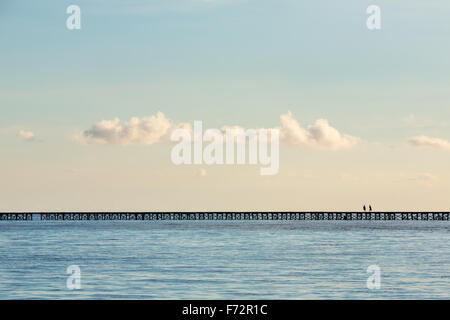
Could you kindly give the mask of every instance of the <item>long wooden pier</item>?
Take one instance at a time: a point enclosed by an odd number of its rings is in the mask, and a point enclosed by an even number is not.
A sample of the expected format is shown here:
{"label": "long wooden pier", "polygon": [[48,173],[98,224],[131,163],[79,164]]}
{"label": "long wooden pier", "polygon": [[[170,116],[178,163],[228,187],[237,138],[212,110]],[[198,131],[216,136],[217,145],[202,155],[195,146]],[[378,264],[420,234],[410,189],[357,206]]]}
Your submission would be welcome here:
{"label": "long wooden pier", "polygon": [[47,221],[58,220],[68,221],[81,220],[85,221],[108,220],[137,220],[146,221],[150,220],[154,221],[158,220],[262,220],[291,220],[295,221],[316,220],[321,220],[354,221],[363,220],[367,221],[374,220],[386,221],[391,220],[416,221],[449,221],[450,212],[128,212],[40,212],[30,213],[0,213],[0,221],[18,221],[41,220]]}

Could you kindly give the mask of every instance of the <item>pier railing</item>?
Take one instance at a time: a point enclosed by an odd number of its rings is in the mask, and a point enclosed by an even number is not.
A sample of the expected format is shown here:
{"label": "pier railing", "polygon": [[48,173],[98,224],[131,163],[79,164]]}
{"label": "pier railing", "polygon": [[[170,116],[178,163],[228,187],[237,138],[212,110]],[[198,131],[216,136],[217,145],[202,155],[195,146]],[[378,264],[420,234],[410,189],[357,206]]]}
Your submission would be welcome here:
{"label": "pier railing", "polygon": [[87,220],[91,221],[102,220],[139,220],[143,221],[150,220],[154,221],[159,220],[265,220],[296,220],[301,221],[310,220],[335,220],[339,221],[378,220],[382,221],[393,220],[401,220],[408,221],[412,220],[425,221],[449,221],[450,212],[128,212],[42,212],[30,213],[0,213],[0,220],[5,221],[9,220],[18,221],[41,220]]}

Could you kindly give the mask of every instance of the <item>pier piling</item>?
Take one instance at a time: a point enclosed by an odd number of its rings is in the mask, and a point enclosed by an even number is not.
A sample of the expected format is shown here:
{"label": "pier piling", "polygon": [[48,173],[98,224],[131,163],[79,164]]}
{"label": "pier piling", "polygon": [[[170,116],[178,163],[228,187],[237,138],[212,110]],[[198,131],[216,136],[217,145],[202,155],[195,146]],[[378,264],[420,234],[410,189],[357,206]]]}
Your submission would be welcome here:
{"label": "pier piling", "polygon": [[16,212],[12,213],[0,213],[0,221],[29,221],[33,220],[52,221],[75,221],[83,220],[87,221],[110,220],[156,221],[177,220],[225,220],[229,221],[252,220],[265,220],[304,221],[308,220],[313,221],[368,221],[372,220],[379,221],[390,221],[394,220],[405,221],[449,221],[450,212],[341,212],[137,212],[133,213],[117,212],[68,212],[56,213],[52,212],[38,213],[27,213]]}

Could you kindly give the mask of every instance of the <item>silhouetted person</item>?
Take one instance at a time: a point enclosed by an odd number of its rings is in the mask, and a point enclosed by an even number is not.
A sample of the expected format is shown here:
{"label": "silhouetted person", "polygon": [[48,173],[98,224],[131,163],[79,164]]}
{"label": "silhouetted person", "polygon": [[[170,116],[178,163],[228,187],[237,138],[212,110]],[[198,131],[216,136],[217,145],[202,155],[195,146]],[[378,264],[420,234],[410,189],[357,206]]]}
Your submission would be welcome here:
{"label": "silhouetted person", "polygon": [[363,209],[365,213],[366,211],[366,206],[364,204]]}
{"label": "silhouetted person", "polygon": [[372,212],[372,208],[370,204],[369,207],[369,211]]}

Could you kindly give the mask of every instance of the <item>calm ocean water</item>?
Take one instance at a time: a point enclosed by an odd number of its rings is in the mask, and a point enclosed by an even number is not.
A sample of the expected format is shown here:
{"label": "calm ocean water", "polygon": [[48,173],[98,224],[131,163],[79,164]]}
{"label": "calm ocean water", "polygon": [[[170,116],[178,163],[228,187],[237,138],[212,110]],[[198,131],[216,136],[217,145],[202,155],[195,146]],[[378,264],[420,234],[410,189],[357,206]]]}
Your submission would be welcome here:
{"label": "calm ocean water", "polygon": [[[450,222],[398,221],[167,221],[92,221],[48,222],[40,221],[20,222],[0,221],[0,299],[270,299],[377,299],[381,298],[410,299],[450,298]],[[81,270],[81,290],[69,290],[66,286],[68,265],[78,265]],[[376,264],[381,268],[381,289],[369,290],[366,285],[368,266]]]}

